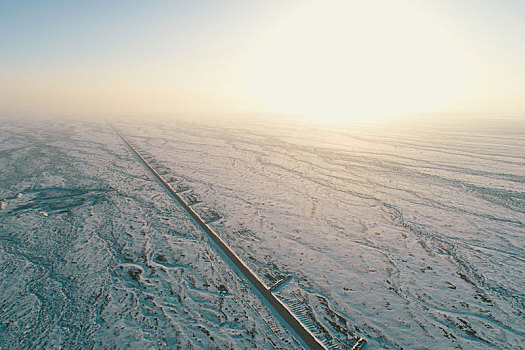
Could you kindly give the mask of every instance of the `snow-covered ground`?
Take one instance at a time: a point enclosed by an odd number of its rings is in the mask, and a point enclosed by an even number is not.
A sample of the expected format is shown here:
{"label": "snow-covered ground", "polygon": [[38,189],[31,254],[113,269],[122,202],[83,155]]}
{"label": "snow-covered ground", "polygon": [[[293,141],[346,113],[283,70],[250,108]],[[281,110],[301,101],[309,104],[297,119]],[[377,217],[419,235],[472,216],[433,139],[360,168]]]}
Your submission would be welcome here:
{"label": "snow-covered ground", "polygon": [[217,123],[128,123],[120,123],[123,131],[187,187],[202,201],[200,205],[212,208],[222,216],[214,225],[242,257],[272,283],[275,275],[292,275],[294,279],[279,291],[284,297],[309,302],[327,330],[340,337],[330,326],[334,319],[344,318],[347,327],[366,337],[371,347],[440,348],[520,348],[525,335],[524,311],[525,269],[524,233],[525,229],[525,131],[522,124],[471,128],[445,125],[432,127],[387,129],[369,127],[337,131],[290,124],[286,125],[241,123],[224,126]]}
{"label": "snow-covered ground", "polygon": [[[350,347],[354,335],[366,337],[368,348],[524,348],[525,334],[525,128],[519,121],[472,128],[448,125],[391,129],[367,126],[345,130],[333,130],[291,123],[239,122],[235,123],[167,121],[148,122],[127,120],[114,123],[128,140],[135,144],[164,178],[169,176],[184,196],[237,253],[300,319],[328,345]],[[291,337],[247,285],[225,264],[194,224],[144,169],[105,123],[40,123],[30,126],[15,122],[5,123],[0,132],[0,198],[5,200],[0,214],[0,345],[17,348],[41,345],[70,347],[126,345],[157,347],[251,348],[298,347]]]}
{"label": "snow-covered ground", "polygon": [[69,349],[102,348],[171,349],[210,348],[297,348],[293,339],[241,279],[237,277],[209,245],[202,232],[158,185],[106,124],[37,122],[31,126],[10,122],[3,125],[0,134],[1,178],[0,199],[4,199],[5,206],[0,212],[0,349],[65,348]]}

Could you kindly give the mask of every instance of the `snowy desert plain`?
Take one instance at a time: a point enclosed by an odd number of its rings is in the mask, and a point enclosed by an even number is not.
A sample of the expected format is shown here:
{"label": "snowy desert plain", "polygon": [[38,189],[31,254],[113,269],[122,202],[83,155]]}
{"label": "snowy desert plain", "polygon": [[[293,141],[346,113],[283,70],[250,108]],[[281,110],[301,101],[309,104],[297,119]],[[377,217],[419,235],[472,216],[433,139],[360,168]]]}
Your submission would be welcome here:
{"label": "snowy desert plain", "polygon": [[[366,349],[525,349],[525,123],[524,119],[495,119],[478,124],[444,123],[392,127],[359,124],[354,127],[330,128],[290,121],[238,120],[234,122],[174,120],[115,119],[112,124],[176,190],[287,307],[328,349],[352,349],[360,337],[366,338]],[[50,348],[221,349],[295,349],[303,346],[235,269],[230,266],[201,229],[141,163],[103,118],[88,121],[48,119],[30,120],[3,119],[0,131],[0,349]]]}

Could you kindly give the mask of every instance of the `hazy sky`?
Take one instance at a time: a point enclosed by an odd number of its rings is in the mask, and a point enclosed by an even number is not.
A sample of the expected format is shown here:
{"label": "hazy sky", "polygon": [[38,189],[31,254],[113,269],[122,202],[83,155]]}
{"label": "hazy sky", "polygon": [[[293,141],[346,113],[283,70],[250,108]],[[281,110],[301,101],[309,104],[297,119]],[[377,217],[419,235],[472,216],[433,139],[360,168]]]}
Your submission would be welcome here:
{"label": "hazy sky", "polygon": [[223,1],[48,1],[0,0],[0,113],[51,114],[129,114],[203,112],[277,112],[301,114],[331,119],[419,112],[456,112],[525,115],[525,1],[444,0],[426,1]]}

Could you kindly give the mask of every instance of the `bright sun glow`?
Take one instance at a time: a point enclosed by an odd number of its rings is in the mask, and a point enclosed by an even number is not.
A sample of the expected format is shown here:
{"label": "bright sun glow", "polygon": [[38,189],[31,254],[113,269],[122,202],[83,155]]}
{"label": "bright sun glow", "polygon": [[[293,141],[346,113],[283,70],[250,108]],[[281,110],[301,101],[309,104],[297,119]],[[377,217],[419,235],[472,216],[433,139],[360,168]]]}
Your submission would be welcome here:
{"label": "bright sun glow", "polygon": [[53,114],[176,114],[256,114],[287,113],[318,121],[339,122],[379,116],[430,113],[484,113],[519,115],[525,113],[525,46],[522,39],[525,27],[519,13],[522,6],[516,3],[483,3],[449,1],[387,0],[269,0],[264,1],[154,2],[111,3],[105,12],[87,10],[97,5],[71,2],[66,5],[38,5],[49,12],[43,12],[32,3],[9,2],[0,6],[0,51],[7,54],[0,56],[0,113]]}
{"label": "bright sun glow", "polygon": [[359,2],[333,1],[328,7],[326,3],[314,2],[280,23],[261,47],[253,75],[249,80],[251,92],[275,110],[334,119],[344,119],[432,109],[451,101],[464,86],[466,75],[466,56],[450,34],[420,9],[391,2],[382,3],[380,8],[376,2]]}

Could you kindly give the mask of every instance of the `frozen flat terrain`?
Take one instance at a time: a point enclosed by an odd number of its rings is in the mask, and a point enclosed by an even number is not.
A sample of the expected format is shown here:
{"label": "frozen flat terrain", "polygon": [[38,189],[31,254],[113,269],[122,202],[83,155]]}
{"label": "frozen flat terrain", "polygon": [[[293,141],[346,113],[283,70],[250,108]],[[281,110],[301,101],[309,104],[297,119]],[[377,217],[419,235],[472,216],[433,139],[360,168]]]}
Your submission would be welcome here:
{"label": "frozen flat terrain", "polygon": [[[473,128],[445,126],[391,129],[366,127],[344,130],[332,130],[291,124],[239,123],[224,125],[216,123],[120,121],[115,123],[124,136],[133,143],[162,176],[166,178],[266,284],[328,348],[352,348],[356,335],[367,338],[367,348],[512,349],[525,348],[525,125],[518,121]],[[221,258],[182,209],[173,201],[104,122],[37,122],[5,122],[0,132],[0,199],[4,199],[0,215],[0,347],[15,348],[39,347],[97,348],[133,346],[143,348],[294,348],[301,347],[239,276]]]}
{"label": "frozen flat terrain", "polygon": [[32,125],[11,122],[2,127],[0,138],[1,195],[4,205],[0,215],[0,349],[42,348],[135,348],[139,349],[182,348],[293,348],[298,346],[242,280],[236,276],[211,247],[196,226],[148,174],[105,123],[92,124],[39,122]]}

